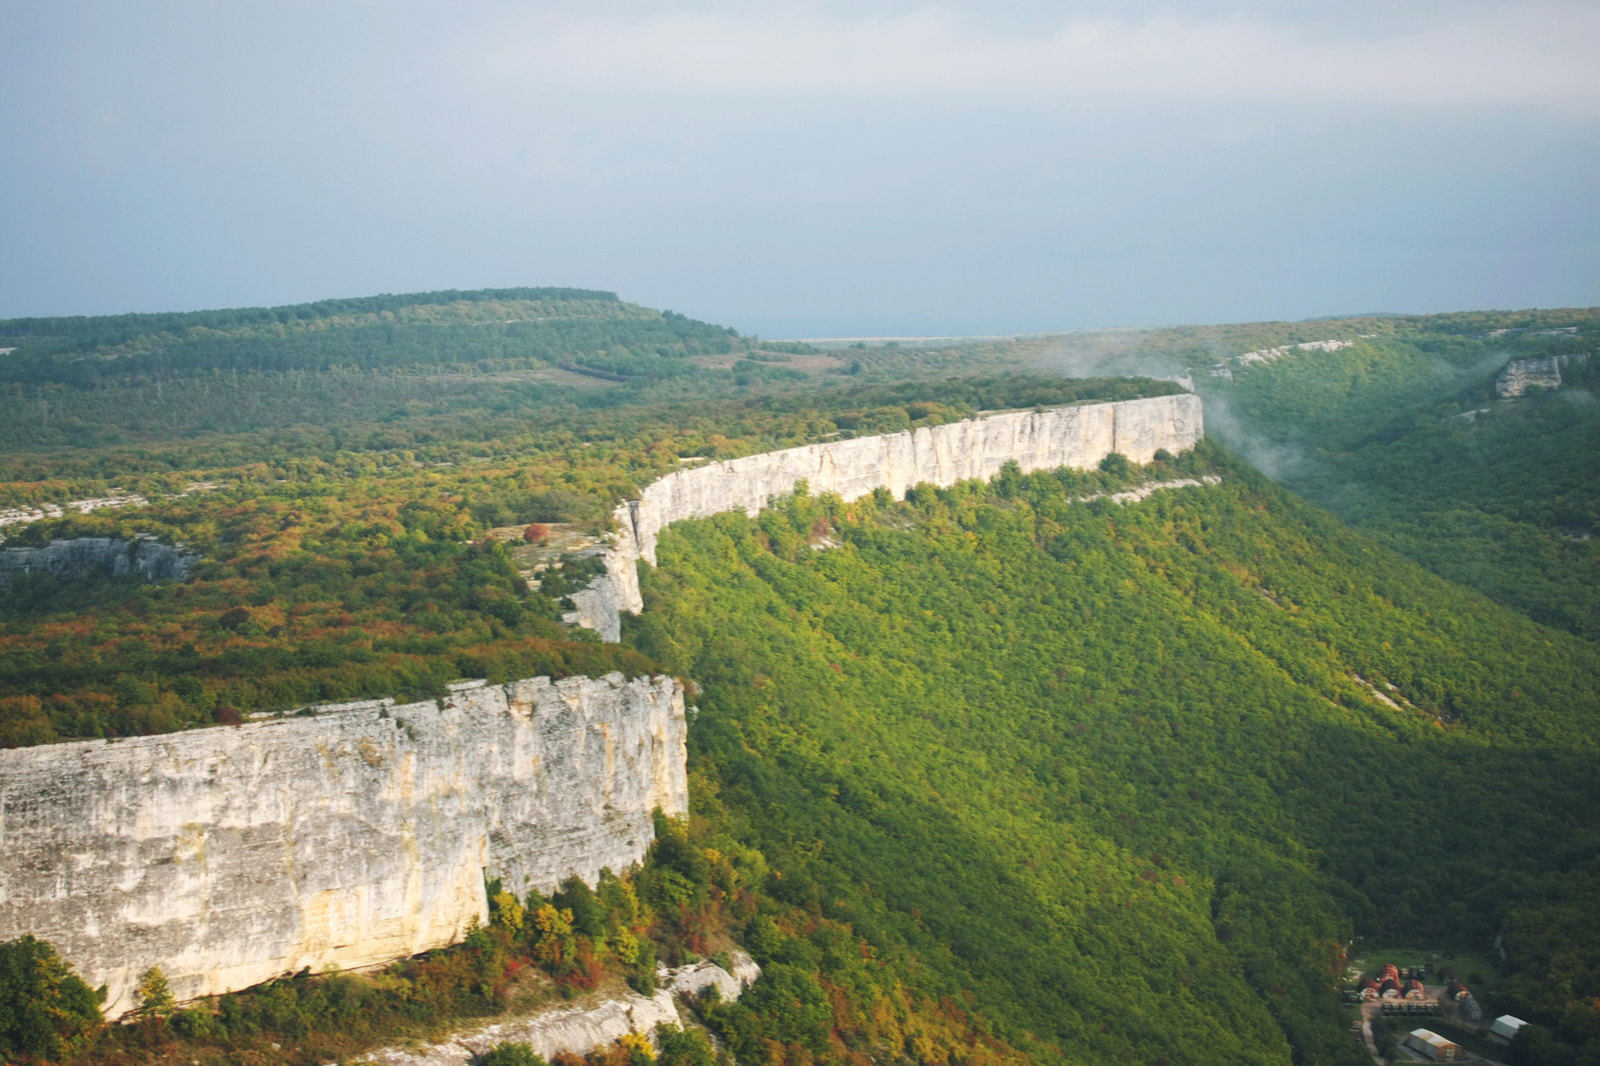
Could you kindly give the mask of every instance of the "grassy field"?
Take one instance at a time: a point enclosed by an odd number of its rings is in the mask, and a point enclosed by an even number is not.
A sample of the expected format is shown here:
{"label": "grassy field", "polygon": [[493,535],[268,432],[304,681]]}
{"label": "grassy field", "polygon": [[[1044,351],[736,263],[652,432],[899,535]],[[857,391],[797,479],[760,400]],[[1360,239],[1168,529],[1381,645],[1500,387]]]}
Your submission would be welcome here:
{"label": "grassy field", "polygon": [[[1412,966],[1433,963],[1435,974],[1443,966],[1453,966],[1463,982],[1479,997],[1496,989],[1504,978],[1492,959],[1492,948],[1475,946],[1468,947],[1428,944],[1414,945],[1358,941],[1352,949],[1346,976],[1357,980],[1356,971],[1363,977],[1376,975],[1386,963],[1392,963],[1403,971]],[[1424,983],[1432,984],[1436,982],[1431,978]]]}

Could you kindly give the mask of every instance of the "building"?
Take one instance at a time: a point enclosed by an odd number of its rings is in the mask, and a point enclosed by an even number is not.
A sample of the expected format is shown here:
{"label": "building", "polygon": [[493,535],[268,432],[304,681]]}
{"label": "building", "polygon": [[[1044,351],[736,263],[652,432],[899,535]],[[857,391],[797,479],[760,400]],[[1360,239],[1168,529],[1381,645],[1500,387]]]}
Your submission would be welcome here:
{"label": "building", "polygon": [[1401,988],[1397,977],[1385,976],[1380,985],[1380,998],[1385,999],[1401,999]]}
{"label": "building", "polygon": [[1426,996],[1424,985],[1419,980],[1411,979],[1405,983],[1404,990],[1404,999],[1412,1001],[1421,1001],[1425,1000]]}
{"label": "building", "polygon": [[1448,999],[1452,1001],[1458,1002],[1471,995],[1470,990],[1468,989],[1458,981],[1451,981],[1446,987],[1445,994]]}
{"label": "building", "polygon": [[1461,1018],[1470,1022],[1481,1022],[1483,1018],[1483,1012],[1481,1006],[1472,995],[1468,994],[1457,1001],[1457,1009]]}
{"label": "building", "polygon": [[1378,982],[1371,978],[1366,978],[1360,982],[1359,989],[1360,998],[1367,1000],[1377,1000],[1380,995],[1380,988]]}
{"label": "building", "polygon": [[1385,978],[1391,978],[1399,982],[1400,975],[1397,967],[1392,963],[1383,965],[1380,979]]}
{"label": "building", "polygon": [[1521,1019],[1508,1015],[1502,1015],[1493,1022],[1490,1028],[1490,1038],[1509,1044],[1519,1030],[1527,1023]]}
{"label": "building", "polygon": [[1461,1057],[1460,1048],[1455,1044],[1425,1029],[1411,1031],[1404,1044],[1430,1059],[1436,1061],[1458,1061]]}
{"label": "building", "polygon": [[1443,966],[1438,971],[1438,977],[1442,983],[1446,983],[1460,981],[1457,972],[1453,966]]}

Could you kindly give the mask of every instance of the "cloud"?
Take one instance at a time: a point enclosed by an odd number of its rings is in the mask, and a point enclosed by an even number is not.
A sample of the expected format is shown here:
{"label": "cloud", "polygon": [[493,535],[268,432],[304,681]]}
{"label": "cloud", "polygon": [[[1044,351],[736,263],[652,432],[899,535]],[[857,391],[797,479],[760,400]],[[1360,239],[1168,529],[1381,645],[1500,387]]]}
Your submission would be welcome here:
{"label": "cloud", "polygon": [[1157,14],[1135,19],[1086,14],[1025,34],[945,8],[928,7],[897,14],[851,18],[803,7],[754,14],[715,10],[674,10],[572,17],[545,12],[500,23],[465,46],[460,59],[472,75],[498,87],[591,94],[1110,97],[1211,101],[1322,102],[1427,105],[1493,104],[1534,105],[1591,114],[1600,104],[1600,64],[1594,64],[1590,43],[1600,38],[1600,5],[1530,5],[1461,8],[1423,23],[1362,25],[1359,32],[1335,32],[1328,23],[1273,22],[1258,16]]}

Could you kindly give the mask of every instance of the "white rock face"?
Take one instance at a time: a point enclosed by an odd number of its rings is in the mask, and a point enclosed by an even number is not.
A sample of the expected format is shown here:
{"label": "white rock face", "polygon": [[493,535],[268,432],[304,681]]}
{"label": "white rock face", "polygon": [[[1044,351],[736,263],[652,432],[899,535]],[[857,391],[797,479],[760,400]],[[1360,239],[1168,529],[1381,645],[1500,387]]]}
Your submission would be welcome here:
{"label": "white rock face", "polygon": [[1495,387],[1498,398],[1507,399],[1523,396],[1529,387],[1536,386],[1546,390],[1560,389],[1562,382],[1562,369],[1571,361],[1569,355],[1514,360],[1508,363],[1496,380]]}
{"label": "white rock face", "polygon": [[391,1066],[465,1066],[500,1043],[527,1043],[546,1060],[563,1051],[584,1056],[596,1047],[607,1046],[628,1033],[641,1033],[654,1039],[654,1027],[660,1023],[682,1024],[675,1000],[678,995],[703,993],[705,989],[716,985],[725,1003],[737,1000],[762,971],[745,952],[733,952],[733,974],[707,961],[668,972],[653,998],[630,993],[620,1000],[610,1000],[593,1007],[558,1010],[452,1034],[446,1042],[409,1049],[391,1048],[365,1054],[365,1060]]}
{"label": "white rock face", "polygon": [[659,1023],[681,1024],[671,993],[662,988],[650,999],[630,992],[623,999],[606,1001],[590,1009],[575,1008],[488,1026],[466,1033],[453,1034],[449,1042],[410,1048],[392,1048],[366,1053],[362,1060],[390,1066],[466,1066],[501,1043],[526,1043],[547,1059],[563,1050],[583,1055],[599,1046],[607,1046],[630,1032],[650,1034]]}
{"label": "white rock face", "polygon": [[702,995],[708,988],[716,987],[723,1002],[735,1001],[761,974],[761,969],[748,954],[736,950],[731,953],[731,972],[708,960],[669,970],[663,966],[658,969],[662,986],[675,995]]}
{"label": "white rock face", "polygon": [[620,612],[637,613],[643,608],[635,564],[642,559],[654,565],[657,535],[672,522],[739,509],[754,517],[772,497],[788,494],[804,479],[812,495],[835,493],[847,502],[884,487],[898,499],[919,483],[947,487],[960,481],[993,478],[1007,462],[1015,461],[1024,473],[1065,467],[1090,468],[1115,451],[1138,463],[1148,463],[1160,448],[1176,453],[1193,447],[1204,435],[1201,399],[1191,393],[1138,400],[999,414],[913,431],[804,446],[676,471],[644,488],[639,500],[620,505],[613,514],[619,530],[614,549],[604,556],[608,573],[572,599],[577,608],[566,619],[596,630],[608,641],[620,639]]}
{"label": "white rock face", "polygon": [[487,920],[483,875],[500,876],[513,891],[549,890],[573,873],[592,884],[602,866],[620,872],[643,857],[653,837],[651,810],[687,812],[684,693],[672,678],[535,679],[459,690],[444,700],[397,706],[389,700],[347,705],[329,713],[110,742],[96,741],[0,751],[0,941],[28,933],[50,940],[92,986],[109,985],[107,1012],[114,1017],[133,1007],[132,989],[146,967],[161,965],[179,1000],[244,988],[300,968],[371,966],[459,941],[472,918]]}

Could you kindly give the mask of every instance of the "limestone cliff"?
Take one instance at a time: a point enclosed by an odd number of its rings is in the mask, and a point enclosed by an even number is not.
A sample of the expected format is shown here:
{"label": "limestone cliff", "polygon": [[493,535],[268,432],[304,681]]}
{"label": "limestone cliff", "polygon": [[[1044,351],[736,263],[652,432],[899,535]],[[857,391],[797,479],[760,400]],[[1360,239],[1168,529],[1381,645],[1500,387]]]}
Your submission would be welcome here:
{"label": "limestone cliff", "polygon": [[74,580],[99,567],[107,567],[112,575],[120,577],[137,574],[152,582],[165,579],[182,580],[193,566],[197,556],[182,550],[147,539],[126,540],[111,538],[79,538],[70,540],[56,540],[42,548],[7,548],[0,551],[0,586],[19,574],[34,572],[50,573],[62,580]]}
{"label": "limestone cliff", "polygon": [[501,876],[513,890],[549,889],[573,873],[592,883],[602,866],[620,871],[643,856],[653,836],[651,810],[687,811],[684,695],[675,680],[604,678],[531,679],[501,686],[465,685],[444,700],[405,705],[373,701],[269,721],[168,735],[0,751],[0,941],[28,933],[51,940],[91,985],[109,985],[108,1014],[132,1008],[131,989],[146,967],[161,965],[180,1000],[246,987],[289,971],[377,964],[458,941],[472,918],[487,919],[483,875]]}
{"label": "limestone cliff", "polygon": [[604,556],[608,573],[572,598],[577,609],[565,618],[593,629],[612,642],[620,638],[620,612],[638,613],[642,608],[636,565],[641,559],[654,565],[657,536],[671,522],[738,509],[754,516],[774,496],[790,493],[804,479],[813,494],[835,493],[848,502],[883,487],[899,498],[919,483],[947,487],[959,481],[994,477],[1007,462],[1015,461],[1024,472],[1068,467],[1089,468],[1114,451],[1146,464],[1160,448],[1175,453],[1191,448],[1203,437],[1203,416],[1200,398],[1188,393],[1130,401],[1065,407],[1042,411],[1006,412],[913,431],[809,445],[677,471],[645,487],[638,500],[622,504],[613,515],[618,531],[614,548]]}
{"label": "limestone cliff", "polygon": [[1536,386],[1545,390],[1559,389],[1562,385],[1562,370],[1575,360],[1582,361],[1587,360],[1586,356],[1557,355],[1546,357],[1511,360],[1496,379],[1495,386],[1497,397],[1503,400],[1523,396],[1529,388]]}

